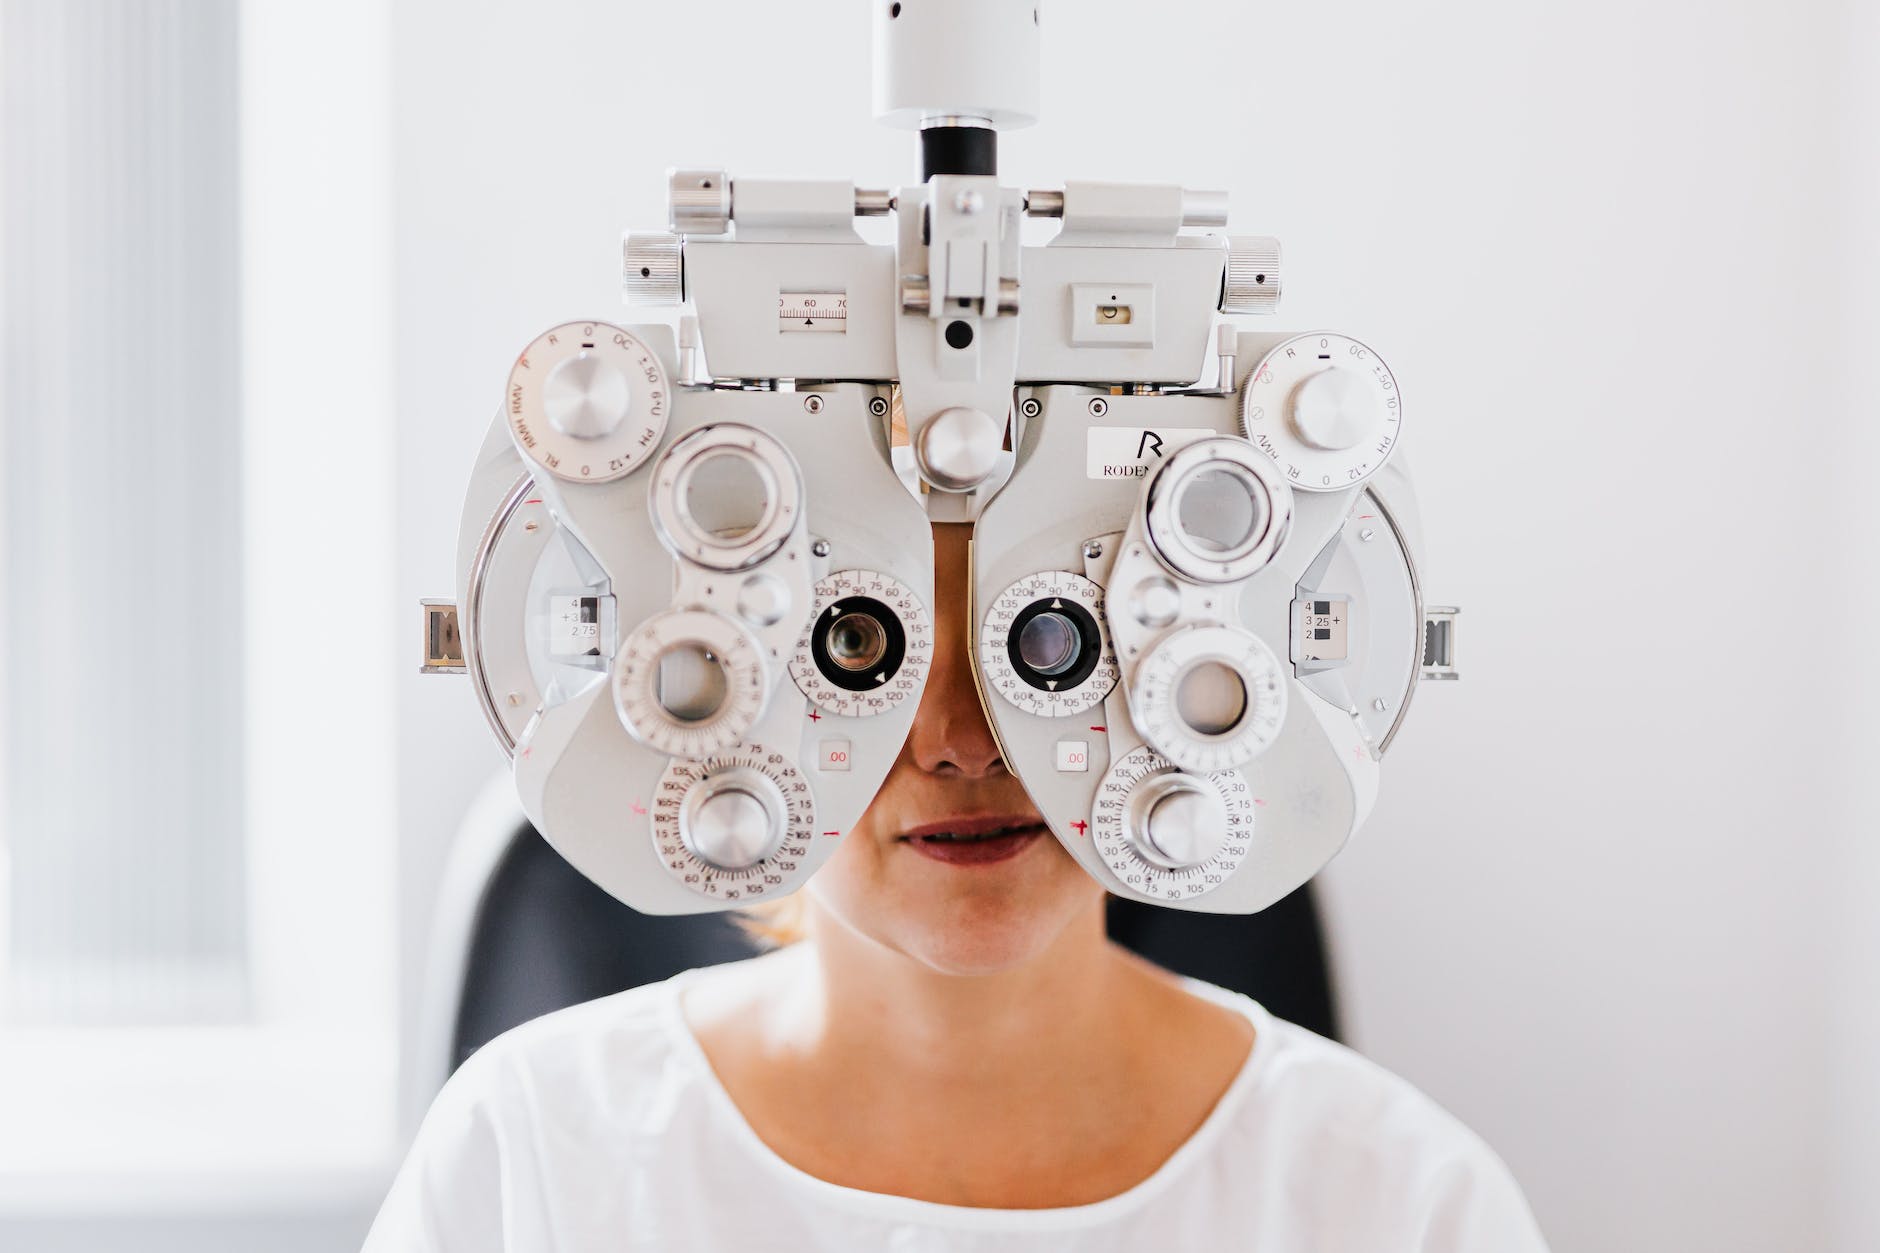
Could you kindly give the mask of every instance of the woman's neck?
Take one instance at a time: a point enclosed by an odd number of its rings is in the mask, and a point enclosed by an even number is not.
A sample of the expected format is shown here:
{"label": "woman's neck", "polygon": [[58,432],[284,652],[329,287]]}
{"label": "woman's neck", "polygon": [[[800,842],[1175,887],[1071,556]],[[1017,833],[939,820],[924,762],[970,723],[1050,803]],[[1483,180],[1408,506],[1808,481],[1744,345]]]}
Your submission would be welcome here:
{"label": "woman's neck", "polygon": [[758,1136],[785,1161],[819,1178],[852,1187],[956,1205],[1029,1208],[1083,1204],[1119,1193],[1146,1178],[1200,1125],[1247,1055],[1252,1033],[1245,1018],[1188,994],[1169,976],[1107,941],[1100,904],[1030,960],[992,974],[943,974],[823,916],[812,923],[812,940],[699,981],[687,995],[686,1016],[724,1087]]}
{"label": "woman's neck", "polygon": [[1118,985],[1127,978],[1129,960],[1106,939],[1101,899],[1092,909],[1074,919],[1045,949],[1026,961],[991,973],[944,973],[862,934],[819,910],[811,916],[811,937],[798,956],[814,970],[799,986],[796,1009],[800,1043],[812,1043],[830,1055],[893,1056],[901,1067],[945,1076],[965,1069],[983,1077],[985,1057],[997,1057],[1012,1063],[1048,1059],[1117,1043],[1116,1033],[1109,1029],[1132,989]]}

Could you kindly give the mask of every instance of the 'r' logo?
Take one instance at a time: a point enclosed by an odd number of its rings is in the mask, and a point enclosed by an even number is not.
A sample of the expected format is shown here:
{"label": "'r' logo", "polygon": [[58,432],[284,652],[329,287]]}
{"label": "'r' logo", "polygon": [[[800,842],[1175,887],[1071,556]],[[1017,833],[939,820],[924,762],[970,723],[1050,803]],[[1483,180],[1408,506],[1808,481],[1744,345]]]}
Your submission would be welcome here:
{"label": "'r' logo", "polygon": [[[1141,460],[1148,451],[1153,451],[1158,457],[1162,456],[1163,441],[1161,436],[1152,430],[1144,429],[1139,444],[1137,459]],[[1149,448],[1153,441],[1153,450]]]}

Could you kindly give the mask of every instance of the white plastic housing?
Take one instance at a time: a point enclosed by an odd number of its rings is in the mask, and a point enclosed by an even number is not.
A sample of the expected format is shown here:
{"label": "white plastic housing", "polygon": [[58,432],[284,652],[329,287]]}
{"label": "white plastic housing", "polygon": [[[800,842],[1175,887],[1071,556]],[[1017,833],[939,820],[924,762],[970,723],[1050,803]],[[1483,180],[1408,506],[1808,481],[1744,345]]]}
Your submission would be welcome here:
{"label": "white plastic housing", "polygon": [[987,119],[1000,130],[1034,125],[1040,113],[1040,0],[868,0],[873,7],[873,96],[875,119],[892,126],[915,129],[929,116],[967,116]]}

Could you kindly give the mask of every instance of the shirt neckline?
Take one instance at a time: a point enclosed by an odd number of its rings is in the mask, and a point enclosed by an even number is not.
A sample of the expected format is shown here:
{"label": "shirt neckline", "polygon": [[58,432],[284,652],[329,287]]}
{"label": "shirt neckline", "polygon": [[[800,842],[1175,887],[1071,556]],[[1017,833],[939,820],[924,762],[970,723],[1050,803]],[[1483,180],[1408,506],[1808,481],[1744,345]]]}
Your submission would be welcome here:
{"label": "shirt neckline", "polygon": [[721,1082],[682,1012],[683,993],[700,971],[688,970],[667,980],[659,1008],[662,1025],[685,1062],[691,1066],[718,1116],[746,1154],[799,1191],[811,1194],[831,1207],[885,1221],[958,1229],[1007,1231],[1078,1228],[1115,1220],[1146,1205],[1202,1160],[1258,1083],[1274,1046],[1274,1018],[1252,998],[1191,977],[1181,979],[1187,991],[1245,1016],[1254,1026],[1254,1040],[1246,1059],[1199,1127],[1145,1179],[1117,1194],[1083,1205],[1030,1209],[959,1206],[855,1188],[822,1179],[791,1164],[760,1138]]}

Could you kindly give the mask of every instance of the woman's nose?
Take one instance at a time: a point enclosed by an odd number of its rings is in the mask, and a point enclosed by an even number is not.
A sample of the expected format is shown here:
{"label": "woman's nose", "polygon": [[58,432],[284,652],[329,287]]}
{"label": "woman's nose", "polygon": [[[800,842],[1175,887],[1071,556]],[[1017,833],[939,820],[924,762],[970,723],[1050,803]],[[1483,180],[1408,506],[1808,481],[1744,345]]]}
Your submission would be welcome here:
{"label": "woman's nose", "polygon": [[1004,772],[1001,749],[988,724],[963,642],[956,633],[947,633],[960,642],[950,645],[937,639],[934,661],[909,737],[909,752],[917,766],[928,773],[978,778]]}
{"label": "woman's nose", "polygon": [[970,583],[969,524],[934,524],[935,578],[935,643],[931,667],[908,741],[907,751],[916,766],[929,773],[979,778],[1003,772],[1005,768],[999,744],[990,727],[983,709],[969,651],[976,636],[968,617],[972,597]]}

